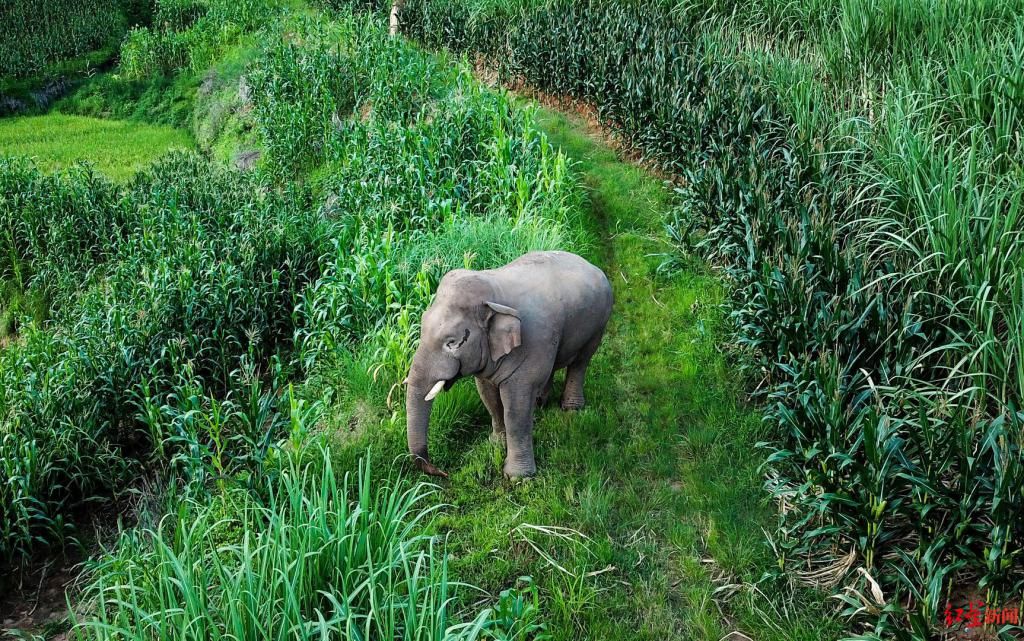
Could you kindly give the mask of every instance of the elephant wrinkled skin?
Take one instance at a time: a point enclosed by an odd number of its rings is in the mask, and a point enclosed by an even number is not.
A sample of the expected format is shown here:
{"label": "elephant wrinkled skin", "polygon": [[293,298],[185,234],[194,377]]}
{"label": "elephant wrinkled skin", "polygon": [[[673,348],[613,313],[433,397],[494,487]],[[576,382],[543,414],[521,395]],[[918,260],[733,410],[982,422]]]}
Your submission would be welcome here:
{"label": "elephant wrinkled skin", "polygon": [[429,474],[447,476],[430,462],[427,449],[427,433],[432,399],[463,376],[474,376],[481,397],[492,418],[493,440],[506,443],[505,475],[515,478],[536,474],[532,435],[534,407],[546,401],[555,370],[567,369],[562,409],[578,409],[584,406],[584,379],[589,362],[599,346],[612,309],[612,288],[603,272],[579,256],[562,251],[530,252],[503,267],[480,271],[457,269],[444,275],[433,301],[422,317],[421,338],[407,380],[407,435],[410,452],[420,469]]}

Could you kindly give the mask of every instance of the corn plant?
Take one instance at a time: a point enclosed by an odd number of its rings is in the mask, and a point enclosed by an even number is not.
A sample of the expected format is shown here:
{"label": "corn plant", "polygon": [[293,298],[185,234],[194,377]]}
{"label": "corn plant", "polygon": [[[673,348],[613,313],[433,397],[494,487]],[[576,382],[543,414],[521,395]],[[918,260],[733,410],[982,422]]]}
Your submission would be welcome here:
{"label": "corn plant", "polygon": [[5,2],[0,9],[0,78],[22,78],[37,75],[67,59],[90,53],[100,48],[114,49],[128,25],[124,5],[129,4],[118,0],[91,0],[84,2],[61,0],[26,0],[17,2]]}

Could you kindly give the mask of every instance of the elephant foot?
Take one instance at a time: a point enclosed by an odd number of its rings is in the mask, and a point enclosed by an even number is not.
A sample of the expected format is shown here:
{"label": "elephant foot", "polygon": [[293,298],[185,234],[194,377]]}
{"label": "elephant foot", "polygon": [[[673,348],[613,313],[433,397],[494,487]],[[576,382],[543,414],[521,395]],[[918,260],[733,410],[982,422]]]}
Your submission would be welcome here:
{"label": "elephant foot", "polygon": [[528,465],[512,465],[507,460],[502,470],[505,477],[512,480],[528,480],[536,475],[536,467],[535,463],[531,463]]}
{"label": "elephant foot", "polygon": [[561,409],[567,411],[573,411],[582,409],[585,405],[585,398],[580,394],[579,396],[564,396],[561,402]]}

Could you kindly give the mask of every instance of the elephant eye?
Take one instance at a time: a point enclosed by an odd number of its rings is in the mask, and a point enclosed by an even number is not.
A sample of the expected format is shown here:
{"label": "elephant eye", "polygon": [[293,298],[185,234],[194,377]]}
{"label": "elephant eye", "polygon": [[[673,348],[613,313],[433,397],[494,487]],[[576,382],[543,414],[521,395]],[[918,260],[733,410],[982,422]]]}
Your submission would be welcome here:
{"label": "elephant eye", "polygon": [[470,334],[470,330],[466,329],[462,338],[456,345],[454,339],[449,340],[446,345],[451,349],[457,349],[464,345],[468,339]]}

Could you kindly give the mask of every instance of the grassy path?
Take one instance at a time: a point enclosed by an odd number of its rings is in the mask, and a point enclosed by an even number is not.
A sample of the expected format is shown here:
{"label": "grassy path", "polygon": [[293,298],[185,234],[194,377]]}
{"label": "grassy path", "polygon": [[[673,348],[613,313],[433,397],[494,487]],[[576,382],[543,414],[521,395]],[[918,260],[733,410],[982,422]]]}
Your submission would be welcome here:
{"label": "grassy path", "polygon": [[[591,369],[587,386],[588,408],[571,415],[552,407],[539,412],[536,443],[540,476],[532,482],[511,487],[498,476],[500,455],[487,444],[483,429],[458,430],[459,416],[473,415],[467,424],[487,424],[472,384],[460,384],[434,412],[451,417],[446,429],[433,431],[444,441],[453,477],[443,497],[454,506],[439,523],[448,534],[455,576],[493,591],[506,587],[511,577],[531,574],[544,596],[544,611],[556,639],[722,639],[737,631],[756,639],[824,639],[837,637],[816,599],[773,585],[752,586],[773,563],[761,531],[775,522],[756,470],[764,455],[754,449],[760,426],[758,415],[743,406],[740,383],[719,350],[725,322],[720,306],[723,292],[715,279],[696,270],[661,278],[657,273],[662,208],[667,206],[664,186],[639,168],[620,162],[612,150],[588,134],[582,121],[543,109],[538,116],[544,130],[578,165],[589,192],[590,226],[600,242],[591,256],[610,276],[617,296],[610,331]],[[715,592],[726,583],[740,587]],[[465,439],[475,444],[466,455]]]}

